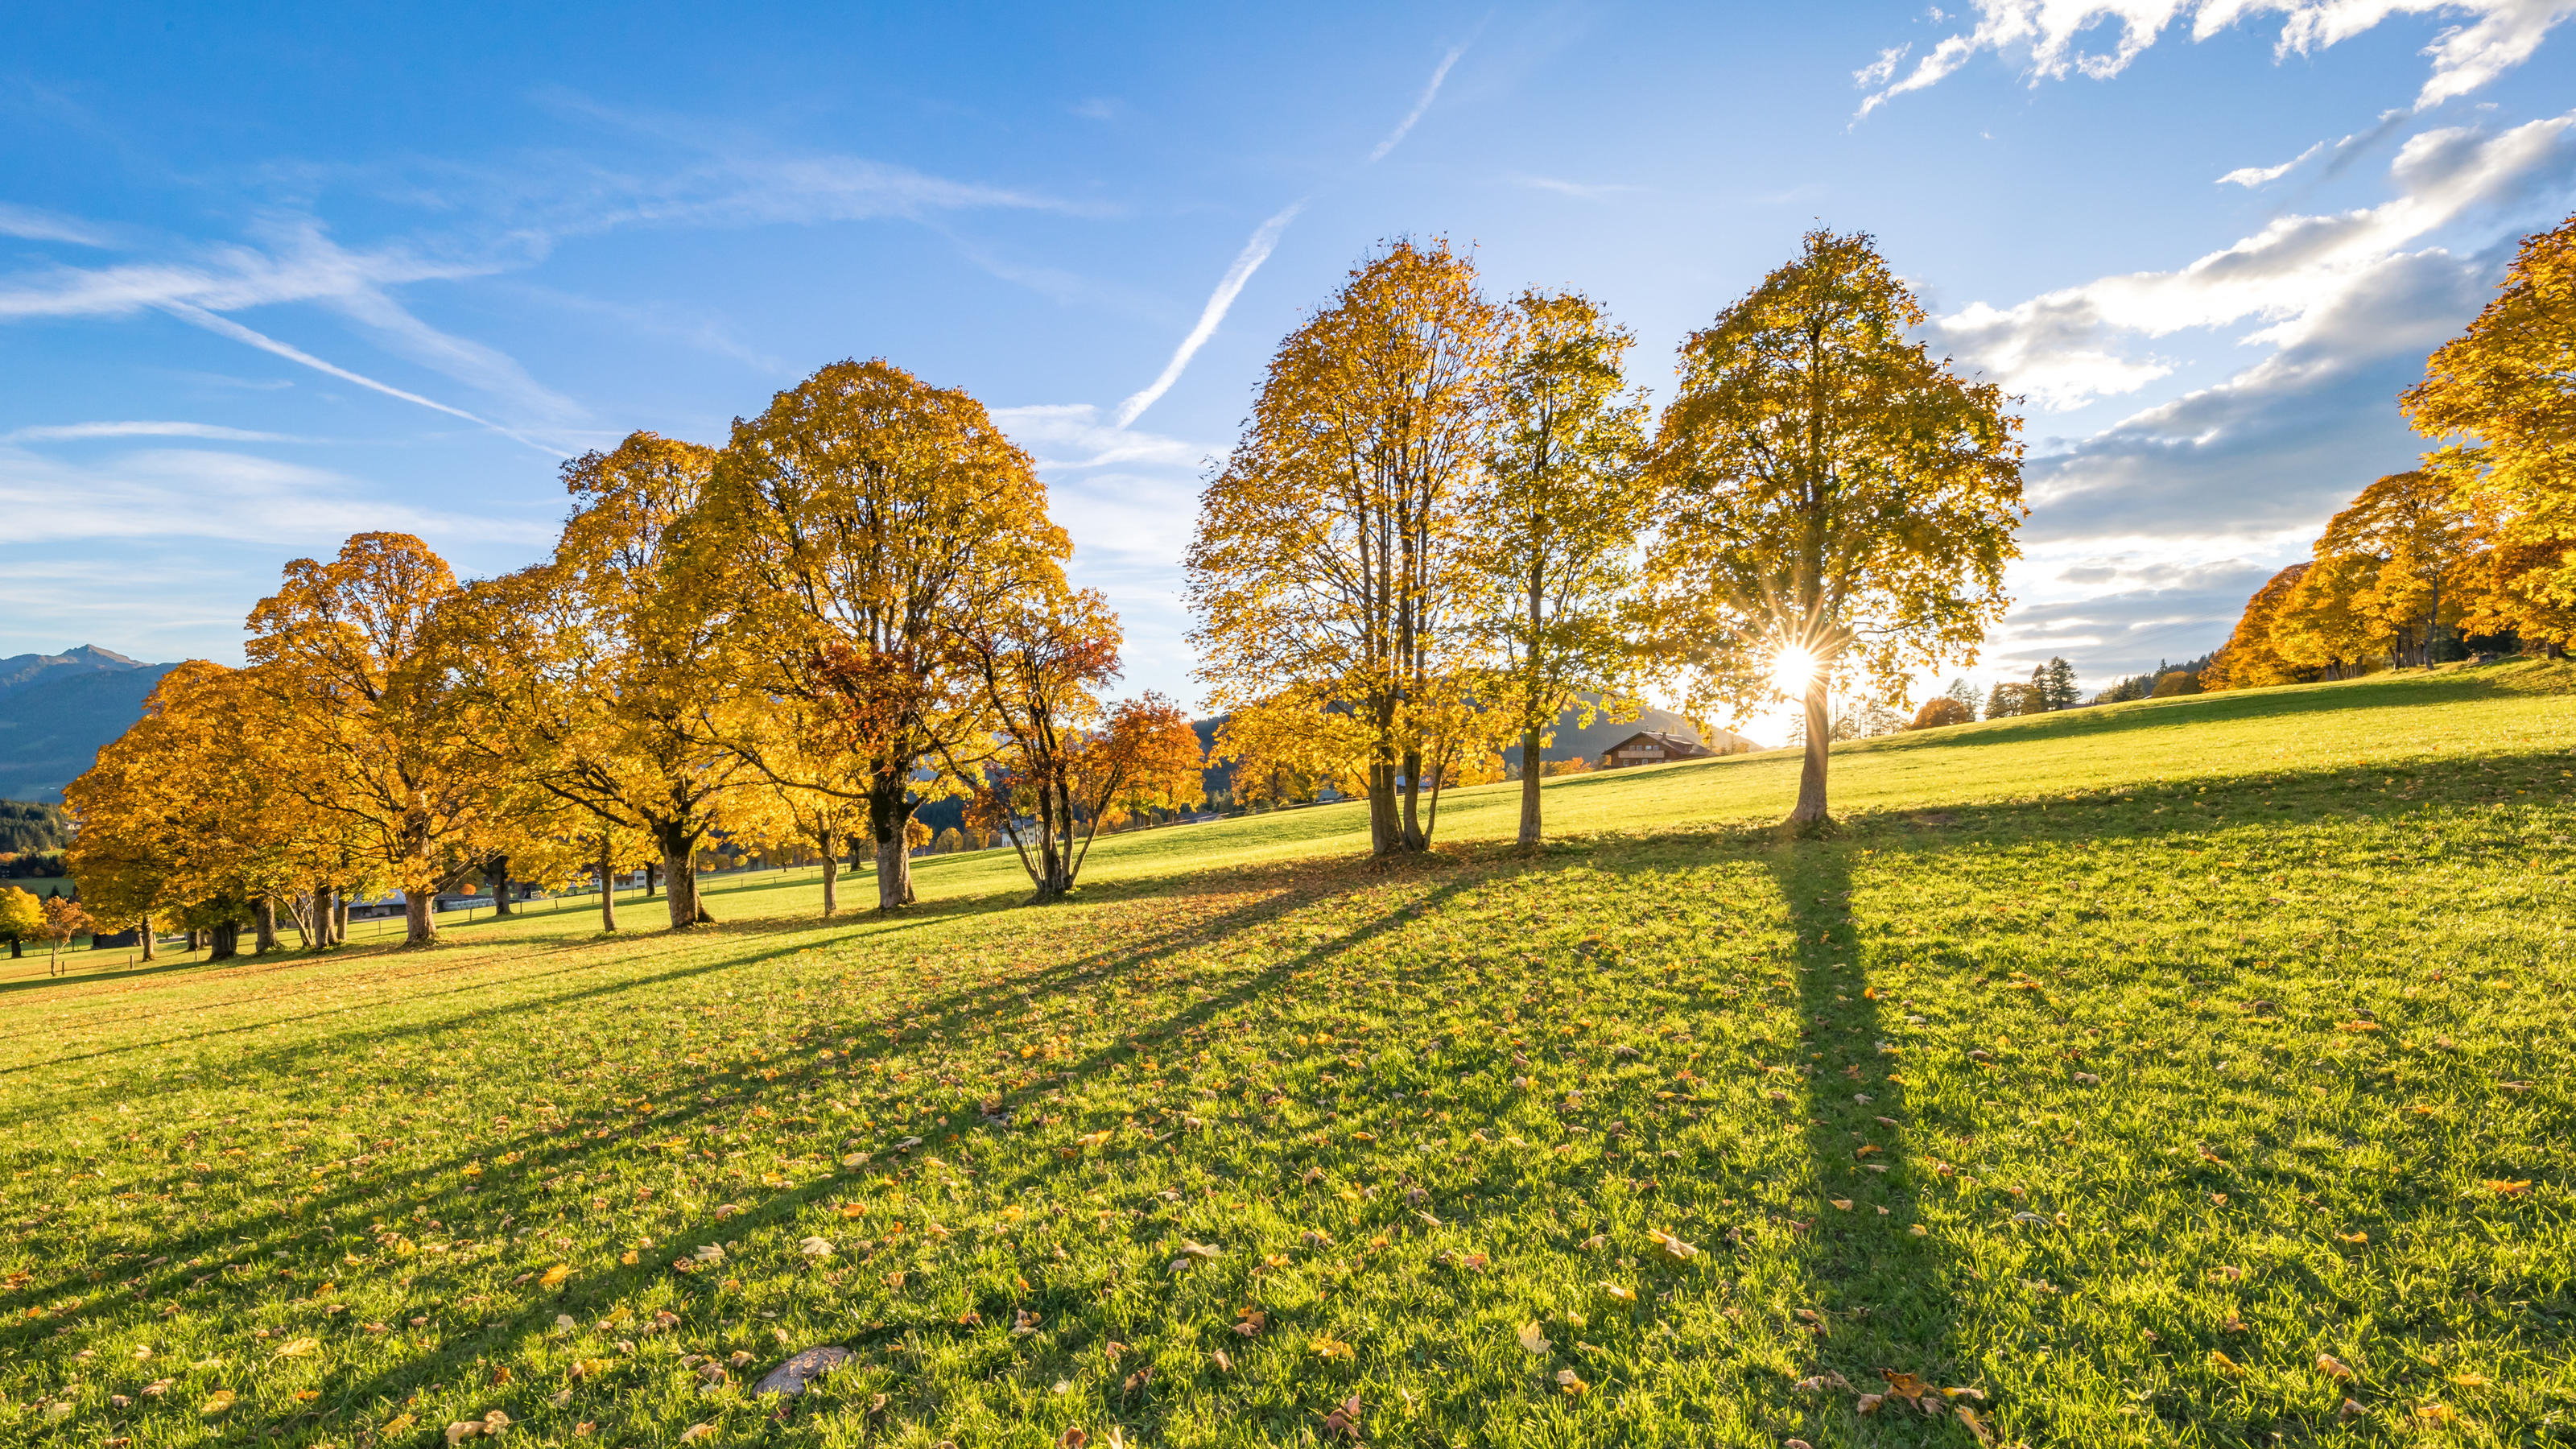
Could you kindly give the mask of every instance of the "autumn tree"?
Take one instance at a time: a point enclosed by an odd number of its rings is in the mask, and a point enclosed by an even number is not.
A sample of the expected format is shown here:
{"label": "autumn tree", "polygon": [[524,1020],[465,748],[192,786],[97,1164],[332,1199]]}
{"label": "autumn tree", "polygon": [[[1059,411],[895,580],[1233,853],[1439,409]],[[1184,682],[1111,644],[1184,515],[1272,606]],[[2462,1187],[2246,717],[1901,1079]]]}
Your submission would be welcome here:
{"label": "autumn tree", "polygon": [[1534,846],[1542,838],[1540,761],[1564,712],[1573,708],[1583,729],[1604,709],[1618,722],[1635,718],[1635,701],[1621,698],[1633,660],[1619,611],[1633,582],[1632,557],[1643,512],[1635,496],[1635,467],[1643,454],[1646,402],[1625,390],[1621,361],[1634,338],[1580,293],[1532,291],[1514,299],[1510,346],[1496,394],[1492,431],[1470,520],[1469,564],[1487,586],[1477,628],[1497,659],[1490,695],[1518,737],[1523,767],[1519,843]]}
{"label": "autumn tree", "polygon": [[2434,469],[2420,469],[2381,477],[2332,517],[2314,549],[2318,560],[2357,559],[2356,572],[2367,575],[2354,603],[2374,617],[2399,662],[2408,656],[2420,667],[2431,669],[2446,601],[2454,621],[2460,612],[2460,574],[2486,541],[2477,519],[2458,499],[2450,482]]}
{"label": "autumn tree", "polygon": [[[996,831],[1011,842],[1042,902],[1073,891],[1091,842],[1115,809],[1131,799],[1177,796],[1183,785],[1171,777],[1186,772],[1192,787],[1203,762],[1185,714],[1154,695],[1109,709],[1100,693],[1121,674],[1119,623],[1096,591],[1030,590],[955,624],[950,652],[970,679],[989,716],[995,747],[981,759],[963,759],[953,746],[942,753],[949,772],[975,789],[967,820],[978,829]],[[1172,724],[1188,741],[1176,753]]]}
{"label": "autumn tree", "polygon": [[46,923],[42,902],[28,891],[12,886],[0,886],[0,939],[8,942],[12,959],[23,958],[23,942],[41,937]]}
{"label": "autumn tree", "polygon": [[305,805],[341,819],[367,872],[405,893],[408,946],[435,942],[435,895],[467,879],[487,852],[485,838],[495,827],[492,774],[472,743],[483,726],[458,688],[434,618],[458,586],[450,568],[417,537],[391,533],[361,533],[350,538],[332,561],[296,560],[288,565],[279,591],[253,608],[246,651],[294,732],[291,748],[308,766],[288,779]]}
{"label": "autumn tree", "polygon": [[[279,906],[305,926],[305,903],[314,883],[349,880],[339,819],[307,805],[304,795],[325,784],[301,751],[304,723],[287,716],[260,669],[237,670],[193,660],[165,674],[146,701],[143,715],[66,791],[67,807],[80,825],[68,858],[99,920],[149,931],[155,916],[191,915],[214,924],[218,959],[231,954],[235,924],[247,914],[254,922],[257,950],[275,949]],[[308,946],[322,942],[307,925]]]}
{"label": "autumn tree", "polygon": [[2268,634],[2280,658],[2295,669],[2312,671],[2330,680],[2363,673],[2365,660],[2386,654],[2396,639],[2393,628],[2372,601],[2371,594],[2378,577],[2380,562],[2363,554],[2329,555],[2313,561],[2284,599]]}
{"label": "autumn tree", "polygon": [[1211,754],[1214,761],[1231,765],[1231,796],[1239,806],[1276,805],[1314,800],[1326,791],[1357,797],[1365,792],[1374,743],[1368,725],[1348,709],[1316,705],[1293,693],[1245,702],[1229,712],[1217,728]]}
{"label": "autumn tree", "polygon": [[1945,694],[1928,699],[1916,712],[1907,728],[1914,730],[1922,730],[1972,722],[1976,717],[1974,709],[1949,695]]}
{"label": "autumn tree", "polygon": [[[914,900],[906,842],[915,809],[953,779],[922,780],[923,766],[949,753],[980,754],[989,708],[947,652],[952,630],[1024,594],[1059,588],[1071,542],[1051,520],[1032,461],[997,429],[982,405],[963,391],[935,388],[882,360],[834,363],[776,398],[758,418],[736,421],[702,513],[696,562],[703,584],[726,600],[739,657],[762,693],[804,701],[829,720],[837,747],[863,782],[882,910]],[[798,777],[792,764],[770,759],[747,730],[736,743],[772,780],[825,793],[844,792],[833,776]]]}
{"label": "autumn tree", "polygon": [[2416,429],[2430,438],[2456,440],[2427,461],[2493,524],[2497,546],[2513,549],[2524,565],[2511,571],[2517,585],[2493,599],[2495,616],[2535,639],[2565,642],[2564,622],[2576,607],[2576,444],[2576,293],[2576,216],[2553,230],[2525,238],[2497,294],[2463,334],[2432,353],[2424,379],[2401,395],[2401,406]]}
{"label": "autumn tree", "polygon": [[2255,688],[2297,682],[2306,671],[2283,656],[2272,638],[2276,622],[2293,591],[2312,565],[2301,561],[2277,572],[2250,598],[2230,636],[2202,677],[2204,688],[2212,690]]}
{"label": "autumn tree", "polygon": [[1330,304],[1288,337],[1273,356],[1243,437],[1203,492],[1187,565],[1199,669],[1218,709],[1300,707],[1314,719],[1345,709],[1366,728],[1372,852],[1383,857],[1427,850],[1426,775],[1437,790],[1435,715],[1475,693],[1477,574],[1467,550],[1468,511],[1495,406],[1506,318],[1478,293],[1473,263],[1444,244],[1397,243],[1355,269]]}
{"label": "autumn tree", "polygon": [[2001,578],[2023,516],[2018,422],[1996,385],[1968,381],[1910,337],[1926,315],[1865,235],[1808,234],[1803,251],[1681,346],[1681,383],[1661,422],[1653,456],[1661,530],[1648,556],[1647,577],[1659,643],[1694,713],[1722,704],[1741,713],[1780,695],[1803,696],[1805,757],[1793,823],[1826,819],[1830,698],[1834,688],[1867,676],[1884,686],[1949,658],[1972,662],[1985,629],[2006,607]]}
{"label": "autumn tree", "polygon": [[721,612],[679,565],[678,531],[701,502],[716,455],[705,447],[638,431],[610,452],[589,452],[563,464],[562,478],[576,505],[548,562],[471,588],[449,611],[462,678],[493,726],[479,737],[499,778],[526,780],[583,813],[591,823],[577,831],[606,842],[621,828],[649,836],[659,854],[672,930],[712,920],[696,891],[694,858],[736,793],[759,778],[731,744],[736,716],[758,707],[740,699],[728,674],[720,637]]}
{"label": "autumn tree", "polygon": [[92,930],[92,922],[83,907],[73,897],[53,896],[43,901],[43,923],[40,933],[49,945],[49,976],[61,972],[60,953],[79,936]]}

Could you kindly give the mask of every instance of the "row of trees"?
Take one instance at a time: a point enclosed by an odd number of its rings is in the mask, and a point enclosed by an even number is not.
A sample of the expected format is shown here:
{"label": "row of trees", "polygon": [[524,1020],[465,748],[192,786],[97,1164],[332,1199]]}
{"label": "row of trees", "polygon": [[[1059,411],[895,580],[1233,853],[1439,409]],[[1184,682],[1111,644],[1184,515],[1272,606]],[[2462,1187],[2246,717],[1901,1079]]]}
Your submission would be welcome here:
{"label": "row of trees", "polygon": [[[547,882],[658,863],[675,930],[710,919],[695,890],[695,859],[709,841],[807,843],[824,861],[827,916],[845,842],[871,843],[881,908],[910,903],[914,812],[930,798],[966,796],[969,826],[1010,840],[1043,898],[1071,890],[1094,831],[1125,808],[1174,808],[1197,800],[1201,753],[1184,712],[1157,695],[1110,703],[1122,635],[1103,599],[1066,583],[1067,536],[1051,521],[1033,465],[971,398],[874,361],[833,364],[777,398],[718,450],[642,432],[563,467],[574,509],[550,558],[519,572],[465,585],[416,537],[361,533],[329,561],[298,560],[250,616],[246,668],[190,662],[165,677],[141,720],[66,795],[79,829],[70,860],[94,915],[114,923],[164,921],[214,930],[219,954],[246,914],[267,946],[285,919],[315,945],[338,939],[350,895],[402,890],[412,943],[433,939],[435,895],[485,876],[505,910],[510,879]],[[603,926],[616,928],[613,891],[601,890]]]}
{"label": "row of trees", "polygon": [[[2000,578],[2022,516],[2018,424],[1997,387],[1963,379],[1911,337],[1924,315],[1866,236],[1814,232],[1796,257],[1681,345],[1681,383],[1659,419],[1624,379],[1631,336],[1581,293],[1531,290],[1500,303],[1482,293],[1472,261],[1441,243],[1397,242],[1366,261],[1275,352],[1240,440],[1205,489],[1187,563],[1200,676],[1229,718],[1218,745],[1251,791],[1326,784],[1369,800],[1373,852],[1390,856],[1427,849],[1444,786],[1497,773],[1496,753],[1513,742],[1534,762],[1567,709],[1588,725],[1599,700],[1627,698],[1643,678],[1664,681],[1695,716],[1738,715],[1785,695],[1803,701],[1806,754],[1795,821],[1823,818],[1833,691],[1861,684],[1898,703],[1908,674],[1973,651],[2004,605]],[[1540,770],[1525,769],[1520,839],[1540,838]]]}
{"label": "row of trees", "polygon": [[2525,239],[2498,293],[2464,333],[2433,353],[2424,379],[2401,395],[2401,407],[2416,429],[2436,444],[2416,469],[2379,478],[2330,520],[2310,560],[2280,571],[2253,596],[2226,647],[2202,677],[2210,688],[2239,688],[2343,676],[2380,665],[2430,667],[2444,635],[2501,637],[2559,654],[2576,636],[2576,397],[2576,216],[2554,230]]}

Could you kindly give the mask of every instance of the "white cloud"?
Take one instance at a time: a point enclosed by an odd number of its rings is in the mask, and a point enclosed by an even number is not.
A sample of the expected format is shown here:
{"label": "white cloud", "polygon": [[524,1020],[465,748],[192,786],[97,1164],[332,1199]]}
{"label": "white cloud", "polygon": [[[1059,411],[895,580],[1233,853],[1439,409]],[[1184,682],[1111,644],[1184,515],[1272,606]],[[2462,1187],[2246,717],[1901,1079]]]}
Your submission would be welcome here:
{"label": "white cloud", "polygon": [[141,437],[180,437],[239,442],[299,442],[307,440],[283,434],[247,430],[218,425],[173,421],[104,421],[73,424],[28,426],[0,434],[0,443],[86,440]]}
{"label": "white cloud", "polygon": [[36,208],[0,202],[0,235],[35,241],[57,241],[95,248],[108,248],[116,244],[111,232],[92,224]]}
{"label": "white cloud", "polygon": [[138,450],[93,463],[75,464],[0,445],[0,516],[10,517],[12,547],[134,540],[202,540],[244,545],[326,546],[362,530],[397,530],[446,539],[545,545],[555,534],[550,524],[441,513],[369,495],[360,483],[334,471],[241,453],[172,448]]}
{"label": "white cloud", "polygon": [[2274,166],[2262,168],[2252,167],[2238,168],[2218,178],[2217,184],[2226,185],[2231,184],[2249,188],[2257,187],[2278,179],[2323,150],[2330,143],[2318,142],[2305,150],[2291,160]]}
{"label": "white cloud", "polygon": [[1853,76],[1855,84],[1865,87],[1883,84],[1892,78],[1898,66],[1911,51],[1913,45],[1909,42],[1880,51],[1877,59],[1869,65],[1854,71]]}
{"label": "white cloud", "polygon": [[2575,111],[2489,136],[2464,127],[2429,131],[2408,139],[2389,169],[2399,195],[2379,206],[2332,215],[2286,215],[2258,233],[2176,270],[2101,278],[2000,309],[1980,302],[1936,321],[1935,328],[1955,348],[2046,408],[2069,408],[2136,389],[2172,371],[2169,362],[2124,352],[2121,337],[2154,338],[2252,320],[2266,324],[2242,340],[2288,349],[2305,340],[2314,324],[2363,289],[2410,243],[2458,221],[2476,209],[2518,197],[2539,181],[2565,177],[2572,167],[2566,135],[2576,119]]}
{"label": "white cloud", "polygon": [[[992,408],[991,416],[1013,440],[1037,455],[1040,469],[1087,469],[1113,465],[1147,463],[1192,469],[1222,449],[1131,429],[1099,418],[1098,409],[1089,403]],[[1080,456],[1046,456],[1047,450]]]}
{"label": "white cloud", "polygon": [[[2100,80],[2120,73],[2170,27],[2188,17],[2193,38],[2199,41],[2257,15],[2278,15],[2282,24],[2275,55],[2308,54],[2368,31],[2393,17],[2430,15],[2467,21],[2443,30],[2424,51],[2432,66],[2415,104],[2425,107],[2473,91],[2528,59],[2551,29],[2576,14],[2576,0],[1973,0],[1977,20],[1968,32],[1943,39],[1899,80],[1887,53],[1855,74],[1858,84],[1882,86],[1862,100],[1861,116],[1899,95],[1934,86],[1979,54],[1990,52],[2025,57],[2031,83],[2076,74]],[[2108,30],[2116,36],[2107,50],[2085,50],[2086,36]]]}
{"label": "white cloud", "polygon": [[1584,200],[1598,200],[1642,190],[1639,186],[1616,183],[1586,183],[1545,176],[1515,173],[1506,177],[1512,184]]}

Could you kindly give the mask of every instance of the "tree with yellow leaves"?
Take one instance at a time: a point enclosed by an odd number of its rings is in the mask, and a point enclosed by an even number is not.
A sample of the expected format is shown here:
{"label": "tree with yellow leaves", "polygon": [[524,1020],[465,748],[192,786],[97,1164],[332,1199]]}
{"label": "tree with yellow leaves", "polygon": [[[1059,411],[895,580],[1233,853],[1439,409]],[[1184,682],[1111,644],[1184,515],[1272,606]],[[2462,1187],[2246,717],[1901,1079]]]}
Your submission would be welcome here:
{"label": "tree with yellow leaves", "polygon": [[[672,930],[712,920],[695,890],[694,858],[736,795],[759,779],[728,741],[742,709],[725,667],[717,613],[678,565],[678,534],[701,501],[715,455],[707,448],[638,431],[610,452],[589,452],[563,464],[563,482],[577,503],[549,562],[470,588],[449,609],[458,670],[488,727],[476,737],[497,777],[523,779],[583,813],[589,823],[563,830],[608,843],[619,829],[645,834],[659,851]],[[613,899],[603,895],[603,925],[612,930]]]}
{"label": "tree with yellow leaves", "polygon": [[2397,639],[2394,627],[2372,601],[2381,561],[2360,553],[2332,554],[2313,561],[2284,598],[2267,634],[2274,650],[2290,666],[2330,680],[2354,677],[2367,671],[2367,660],[2388,654]]}
{"label": "tree with yellow leaves", "polygon": [[2458,491],[2434,469],[2419,469],[2381,477],[2332,517],[2314,549],[2318,561],[2352,559],[2367,578],[2354,603],[2374,617],[2391,650],[2393,665],[2410,657],[2419,667],[2431,668],[2442,622],[2459,617],[2464,569],[2485,542],[2479,522],[2460,501]]}
{"label": "tree with yellow leaves", "polygon": [[2231,636],[2199,678],[2205,690],[2254,688],[2297,682],[2306,676],[2307,670],[2284,657],[2273,639],[2274,629],[2295,588],[2313,565],[2304,561],[2277,572],[2249,600]]}
{"label": "tree with yellow leaves", "polygon": [[1368,726],[1349,710],[1312,702],[1296,690],[1241,704],[1228,713],[1217,730],[1211,755],[1216,762],[1231,764],[1231,796],[1239,807],[1310,802],[1326,791],[1355,798],[1365,792],[1373,741]]}
{"label": "tree with yellow leaves", "polygon": [[1542,839],[1540,763],[1561,717],[1571,707],[1582,729],[1604,712],[1615,722],[1635,719],[1636,701],[1622,697],[1634,659],[1620,613],[1633,580],[1633,554],[1644,513],[1635,495],[1647,404],[1625,390],[1621,362],[1633,339],[1580,293],[1532,291],[1514,299],[1514,332],[1502,377],[1495,424],[1472,514],[1471,558],[1488,587],[1478,629],[1498,658],[1487,694],[1518,738],[1523,767],[1519,843],[1532,847]]}
{"label": "tree with yellow leaves", "polygon": [[915,809],[937,793],[965,788],[942,771],[924,781],[924,767],[950,755],[982,755],[990,708],[948,653],[953,631],[1025,594],[1059,588],[1071,542],[1050,518],[1032,460],[1001,433],[980,403],[961,390],[935,388],[883,360],[834,363],[776,397],[760,417],[736,422],[695,529],[697,588],[726,601],[739,663],[760,693],[811,704],[835,751],[856,766],[806,777],[762,750],[756,730],[742,729],[733,743],[775,781],[824,793],[841,792],[840,775],[859,775],[875,847],[879,908],[894,909],[914,900],[906,842]]}
{"label": "tree with yellow leaves", "polygon": [[12,959],[23,958],[23,942],[41,937],[46,922],[42,902],[28,891],[12,886],[0,886],[0,939],[8,942]]}
{"label": "tree with yellow leaves", "polygon": [[1301,707],[1320,728],[1330,712],[1346,711],[1366,730],[1372,854],[1384,857],[1427,850],[1437,797],[1434,717],[1474,695],[1481,658],[1472,620],[1482,584],[1466,549],[1468,512],[1495,407],[1507,319],[1478,292],[1473,263],[1444,244],[1395,243],[1353,270],[1333,301],[1283,341],[1270,364],[1244,435],[1204,492],[1187,563],[1200,677],[1220,709]]}
{"label": "tree with yellow leaves", "polygon": [[2573,637],[2564,627],[2576,605],[2576,435],[2576,215],[2553,230],[2525,238],[2497,294],[2464,333],[2432,353],[2425,378],[2401,395],[2401,405],[2416,430],[2431,438],[2461,440],[2427,459],[2495,528],[2495,543],[2514,552],[2513,587],[2491,596],[2487,603],[2495,618],[2530,638],[2560,645]]}
{"label": "tree with yellow leaves", "polygon": [[1806,236],[1804,250],[1681,346],[1681,385],[1661,421],[1652,464],[1660,529],[1646,563],[1655,641],[1694,715],[1722,706],[1742,713],[1772,699],[1804,697],[1804,760],[1793,824],[1825,820],[1832,692],[1868,679],[1901,705],[1903,678],[1946,661],[1973,662],[1984,631],[2007,607],[2001,579],[2023,516],[2019,422],[1998,386],[1966,380],[1910,336],[1926,315],[1865,235],[1818,230]]}
{"label": "tree with yellow leaves", "polygon": [[496,835],[496,779],[472,742],[485,725],[454,681],[454,664],[436,614],[459,588],[450,568],[416,536],[364,532],[350,538],[333,561],[297,560],[287,565],[280,589],[251,611],[247,651],[271,700],[292,729],[286,751],[303,765],[287,774],[288,788],[309,808],[337,816],[365,873],[405,893],[408,946],[435,942],[435,895],[469,878]]}

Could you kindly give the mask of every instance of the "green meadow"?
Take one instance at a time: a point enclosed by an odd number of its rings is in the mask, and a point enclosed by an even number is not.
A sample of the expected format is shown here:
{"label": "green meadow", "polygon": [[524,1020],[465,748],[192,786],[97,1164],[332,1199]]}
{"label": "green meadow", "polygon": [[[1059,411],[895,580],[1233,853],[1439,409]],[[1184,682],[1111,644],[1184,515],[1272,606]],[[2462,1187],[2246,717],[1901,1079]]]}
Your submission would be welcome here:
{"label": "green meadow", "polygon": [[[1034,909],[1006,852],[921,861],[919,908],[821,921],[811,872],[717,884],[712,928],[602,936],[580,909],[451,928],[440,945],[45,975],[31,955],[0,987],[0,1442],[65,1446],[824,1445],[2004,1445],[2533,1444],[2576,1436],[2576,1235],[2567,1176],[2576,667],[2532,662],[2101,708],[1868,741],[1835,752],[1833,831],[1782,836],[1798,762],[1777,754],[1550,781],[1548,847],[1515,852],[1516,784],[1444,800],[1432,859],[1371,866],[1356,805],[1104,837],[1074,902]],[[825,1344],[852,1356],[792,1400],[751,1391],[788,1353]]]}

